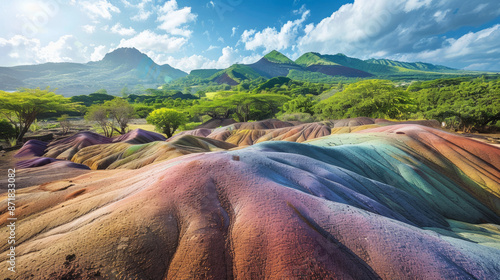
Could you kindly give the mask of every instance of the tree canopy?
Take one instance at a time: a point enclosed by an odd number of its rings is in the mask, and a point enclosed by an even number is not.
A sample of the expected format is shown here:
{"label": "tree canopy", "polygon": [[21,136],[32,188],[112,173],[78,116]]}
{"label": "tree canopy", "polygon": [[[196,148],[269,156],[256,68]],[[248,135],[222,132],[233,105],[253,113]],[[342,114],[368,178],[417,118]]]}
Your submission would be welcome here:
{"label": "tree canopy", "polygon": [[396,87],[391,81],[383,80],[367,80],[348,85],[345,89],[322,101],[316,107],[316,112],[320,114],[325,118],[334,119],[361,117],[400,119],[408,118],[415,109],[415,105],[412,102],[407,91],[401,88]]}
{"label": "tree canopy", "polygon": [[181,125],[185,124],[188,120],[186,114],[173,109],[163,108],[151,112],[147,118],[147,122],[153,124],[158,130],[167,135],[168,138],[172,137],[175,132]]}
{"label": "tree canopy", "polygon": [[112,100],[107,101],[103,104],[95,104],[89,107],[87,112],[85,118],[90,121],[94,121],[100,126],[104,133],[107,137],[111,137],[114,130],[120,134],[126,134],[129,120],[135,116],[135,110],[133,106],[129,104],[126,100],[122,98],[117,97]]}
{"label": "tree canopy", "polygon": [[500,121],[500,80],[487,81],[484,77],[472,80],[466,81],[462,79],[439,80],[430,82],[421,83],[416,86],[410,87],[411,94],[418,106],[417,117],[431,119],[436,119],[441,122],[445,122],[450,128],[460,129],[466,132],[470,132],[474,129],[480,129],[488,125],[494,125]]}
{"label": "tree canopy", "polygon": [[218,96],[212,100],[201,100],[195,105],[191,107],[190,111],[192,115],[208,115],[213,118],[227,118],[231,117],[240,122],[246,122],[250,120],[260,120],[274,117],[280,110],[283,104],[291,99],[289,96],[277,94],[264,94],[242,93],[239,93],[226,96]]}
{"label": "tree canopy", "polygon": [[49,112],[54,112],[67,111],[72,109],[74,104],[70,103],[69,99],[56,94],[48,87],[45,89],[38,88],[34,89],[22,88],[15,92],[8,92],[0,91],[0,110],[5,117],[15,126],[18,135],[16,140],[19,144],[22,140],[25,134],[29,129],[30,125],[34,122],[39,114]]}

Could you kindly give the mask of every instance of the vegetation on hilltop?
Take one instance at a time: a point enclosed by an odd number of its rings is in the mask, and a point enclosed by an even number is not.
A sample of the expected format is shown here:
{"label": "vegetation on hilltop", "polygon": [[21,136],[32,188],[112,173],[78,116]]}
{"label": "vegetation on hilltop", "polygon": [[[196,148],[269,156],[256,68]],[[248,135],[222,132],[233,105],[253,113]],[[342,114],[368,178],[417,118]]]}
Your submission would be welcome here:
{"label": "vegetation on hilltop", "polygon": [[295,62],[295,63],[300,65],[306,67],[313,65],[340,65],[336,63],[335,62],[324,59],[323,59],[319,53],[310,52],[304,54],[298,58]]}
{"label": "vegetation on hilltop", "polygon": [[283,64],[295,64],[295,62],[290,59],[286,56],[279,52],[275,50],[271,51],[271,52],[264,56],[264,58],[271,62],[273,62]]}

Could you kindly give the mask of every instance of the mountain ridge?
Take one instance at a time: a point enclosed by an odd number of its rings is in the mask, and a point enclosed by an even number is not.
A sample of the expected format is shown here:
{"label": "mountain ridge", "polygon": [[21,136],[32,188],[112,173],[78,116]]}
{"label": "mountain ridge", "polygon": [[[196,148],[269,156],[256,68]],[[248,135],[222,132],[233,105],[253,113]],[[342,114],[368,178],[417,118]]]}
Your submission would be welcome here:
{"label": "mountain ridge", "polygon": [[229,67],[218,72],[209,79],[212,81],[218,82],[226,79],[218,79],[221,75],[226,74],[234,80],[230,83],[237,82],[242,82],[236,76],[245,77],[250,80],[255,78],[239,72],[240,70],[257,72],[262,78],[269,79],[282,76],[297,79],[304,77],[320,77],[331,80],[335,77],[354,78],[367,78],[371,77],[380,78],[416,79],[420,77],[430,76],[438,78],[447,75],[460,75],[471,72],[452,68],[444,66],[421,62],[404,62],[387,59],[370,59],[364,60],[348,56],[344,54],[340,53],[333,55],[314,52],[306,52],[294,61],[289,58],[278,51],[273,50],[256,62],[252,64],[238,64],[239,66],[235,68],[236,64]]}
{"label": "mountain ridge", "polygon": [[103,88],[117,94],[124,87],[133,87],[137,86],[154,87],[188,75],[188,74],[167,64],[159,65],[146,55],[134,48],[119,48],[103,56],[102,60],[83,63],[64,62],[56,63],[51,62],[33,65],[24,65],[9,67],[0,67],[0,85],[4,86],[0,90],[12,91],[20,87],[45,87],[50,86],[58,89],[57,93],[67,96],[91,93]]}
{"label": "mountain ridge", "polygon": [[277,77],[288,77],[296,80],[313,82],[319,80],[327,82],[333,82],[344,79],[368,78],[399,79],[417,80],[431,77],[438,78],[453,75],[461,75],[473,72],[422,62],[404,62],[387,59],[370,59],[364,60],[352,57],[339,53],[334,55],[311,52],[305,53],[294,61],[276,50],[269,52],[256,62],[251,64],[234,64],[224,69],[195,69],[188,74],[167,64],[159,65],[153,61],[150,57],[134,48],[118,48],[107,54],[101,60],[84,63],[63,62],[57,63],[52,62],[33,65],[24,65],[9,67],[0,67],[0,90],[13,91],[20,87],[47,87],[58,88],[58,93],[69,96],[91,93],[103,88],[116,95],[125,87],[130,88],[154,88],[183,77],[191,77],[196,81],[212,81],[221,84],[237,85],[245,80],[270,79]]}

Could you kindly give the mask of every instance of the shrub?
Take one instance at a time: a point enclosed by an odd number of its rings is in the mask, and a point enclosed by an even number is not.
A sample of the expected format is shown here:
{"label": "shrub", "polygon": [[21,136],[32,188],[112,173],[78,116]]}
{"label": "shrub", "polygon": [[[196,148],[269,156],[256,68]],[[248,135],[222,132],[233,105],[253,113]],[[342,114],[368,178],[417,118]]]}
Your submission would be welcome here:
{"label": "shrub", "polygon": [[15,138],[16,136],[16,131],[14,127],[9,121],[2,119],[0,121],[0,138],[5,140],[8,143],[10,138]]}

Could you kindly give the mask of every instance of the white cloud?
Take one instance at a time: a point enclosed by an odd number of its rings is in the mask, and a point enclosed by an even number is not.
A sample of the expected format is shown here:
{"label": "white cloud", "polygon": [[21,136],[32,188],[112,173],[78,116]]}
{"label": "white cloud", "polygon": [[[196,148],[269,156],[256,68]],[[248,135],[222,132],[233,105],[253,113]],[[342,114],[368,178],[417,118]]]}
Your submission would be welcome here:
{"label": "white cloud", "polygon": [[458,61],[468,65],[464,68],[471,70],[485,70],[500,71],[500,24],[495,25],[495,26],[481,30],[477,32],[470,32],[457,39],[447,39],[441,48],[423,52],[412,55],[408,58],[416,60],[433,61],[443,63],[454,61]]}
{"label": "white cloud", "polygon": [[215,62],[203,56],[199,55],[194,55],[177,59],[171,56],[160,55],[156,55],[151,53],[147,54],[158,64],[167,64],[173,67],[189,73],[192,69],[209,69],[214,68]]}
{"label": "white cloud", "polygon": [[218,49],[221,47],[218,46],[210,45],[207,50],[208,51],[215,50],[213,49]]}
{"label": "white cloud", "polygon": [[186,37],[190,37],[192,31],[187,29],[185,25],[191,22],[196,20],[197,16],[191,12],[191,7],[184,7],[180,9],[179,8],[176,0],[169,0],[158,10],[158,15],[157,20],[161,24],[157,28],[164,30],[169,33],[173,35],[178,35]]}
{"label": "white cloud", "polygon": [[83,26],[82,27],[83,31],[86,33],[91,34],[95,32],[96,28],[96,26],[90,25],[85,25]]}
{"label": "white cloud", "polygon": [[214,8],[215,6],[215,5],[214,1],[210,1],[207,3],[207,7],[211,7]]}
{"label": "white cloud", "polygon": [[131,20],[136,21],[144,21],[148,19],[151,15],[152,13],[151,11],[147,11],[143,9],[140,9],[138,14],[132,17]]}
{"label": "white cloud", "polygon": [[87,52],[87,47],[80,42],[72,35],[65,35],[60,37],[57,41],[53,41],[44,47],[40,48],[37,56],[41,61],[46,62],[85,62],[88,58],[86,54]]}
{"label": "white cloud", "polygon": [[296,15],[301,15],[307,11],[306,5],[304,5],[306,4],[302,5],[300,9],[296,10],[293,10],[292,13]]}
{"label": "white cloud", "polygon": [[218,68],[226,68],[237,62],[238,58],[237,53],[238,51],[228,46],[222,49],[222,54],[217,61]]}
{"label": "white cloud", "polygon": [[103,59],[107,52],[106,47],[107,46],[101,45],[94,48],[94,52],[91,54],[90,59],[92,61],[98,61]]}
{"label": "white cloud", "polygon": [[220,37],[216,40],[222,43],[224,43],[224,38],[222,37]]}
{"label": "white cloud", "polygon": [[231,38],[232,36],[233,38],[236,34],[236,32],[238,28],[237,27],[233,27],[232,30]]}
{"label": "white cloud", "polygon": [[95,19],[100,17],[106,19],[111,19],[112,17],[112,12],[116,13],[120,13],[120,9],[107,1],[108,0],[97,0],[95,1],[86,1],[80,2],[81,7],[84,9],[91,18]]}
{"label": "white cloud", "polygon": [[40,48],[40,41],[37,39],[31,39],[21,35],[16,35],[9,39],[0,38],[0,53],[8,55],[0,55],[0,65],[5,66],[10,66],[24,64],[30,64],[37,63],[37,54]]}
{"label": "white cloud", "polygon": [[[464,26],[476,26],[500,16],[500,2],[496,0],[481,0],[473,1],[451,0],[440,1],[422,0],[355,0],[354,3],[344,5],[337,11],[317,24],[308,24],[304,30],[306,35],[298,40],[298,44],[300,52],[314,51],[324,53],[336,53],[341,52],[351,56],[366,58],[382,53],[397,55],[414,54],[439,48],[447,41],[441,35]],[[478,5],[483,7],[478,13],[477,9]]]}
{"label": "white cloud", "polygon": [[8,39],[0,38],[0,53],[6,54],[0,57],[0,65],[7,66],[19,65],[36,64],[48,62],[84,62],[88,61],[88,48],[77,40],[73,35],[65,35],[60,37],[56,40],[52,41],[45,45],[42,45],[39,39],[33,39],[20,35],[16,35]]}
{"label": "white cloud", "polygon": [[289,21],[284,24],[279,31],[275,28],[268,27],[263,30],[258,32],[255,30],[245,30],[241,36],[241,40],[245,45],[245,49],[250,50],[255,50],[259,48],[264,48],[266,53],[272,50],[284,50],[294,45],[302,25],[309,15],[310,11],[304,8],[300,10],[302,13],[301,18],[294,21]]}
{"label": "white cloud", "polygon": [[173,37],[166,34],[160,35],[153,32],[149,30],[146,30],[129,39],[122,39],[118,47],[134,47],[141,51],[145,53],[149,51],[153,51],[161,53],[171,53],[179,51],[187,42],[187,39],[183,37]]}
{"label": "white cloud", "polygon": [[173,67],[188,72],[195,69],[223,69],[228,67],[236,63],[242,63],[246,64],[255,62],[262,57],[256,54],[249,56],[240,56],[239,51],[231,47],[227,46],[222,49],[220,57],[218,59],[212,60],[200,55],[194,55],[187,57],[179,58],[175,58],[171,56],[167,56],[162,54],[158,55],[152,52],[147,54],[155,61],[160,64],[168,64]]}
{"label": "white cloud", "polygon": [[132,27],[126,28],[122,27],[120,23],[116,23],[111,29],[111,32],[114,33],[124,36],[131,36],[135,34],[136,34],[136,32]]}
{"label": "white cloud", "polygon": [[151,15],[152,14],[151,9],[153,8],[149,7],[146,7],[147,4],[153,2],[153,0],[144,0],[140,1],[137,5],[132,4],[126,0],[122,0],[123,4],[124,2],[125,7],[130,8],[137,9],[137,13],[138,12],[135,16],[131,17],[131,20],[136,21],[144,21],[148,19]]}

